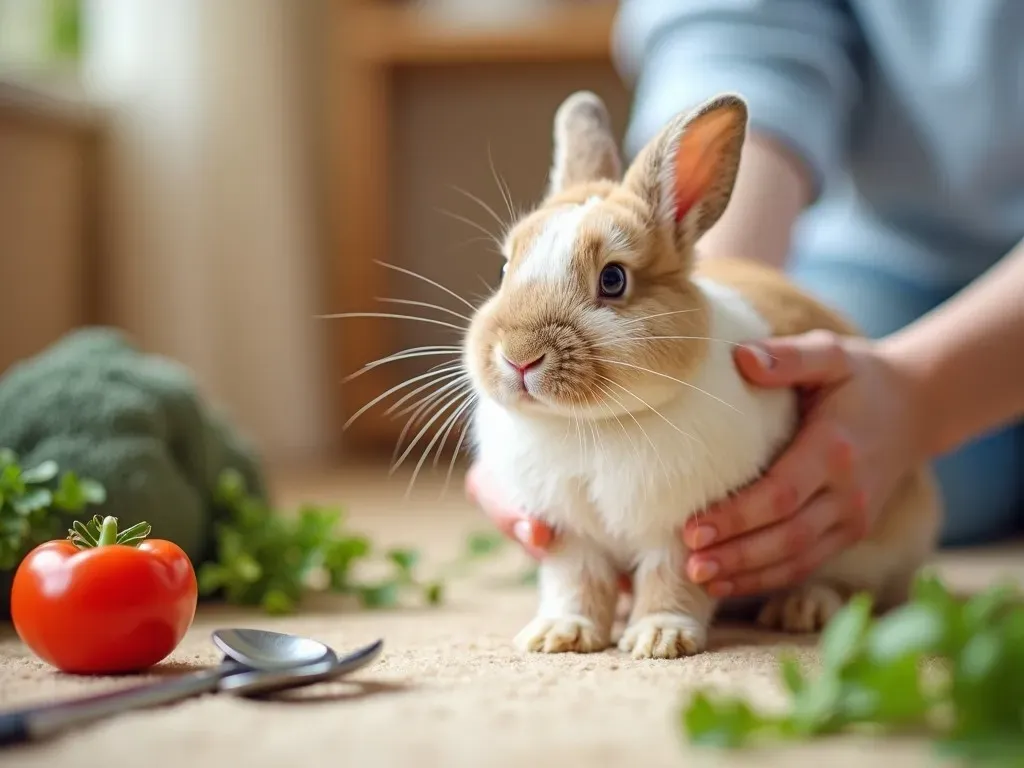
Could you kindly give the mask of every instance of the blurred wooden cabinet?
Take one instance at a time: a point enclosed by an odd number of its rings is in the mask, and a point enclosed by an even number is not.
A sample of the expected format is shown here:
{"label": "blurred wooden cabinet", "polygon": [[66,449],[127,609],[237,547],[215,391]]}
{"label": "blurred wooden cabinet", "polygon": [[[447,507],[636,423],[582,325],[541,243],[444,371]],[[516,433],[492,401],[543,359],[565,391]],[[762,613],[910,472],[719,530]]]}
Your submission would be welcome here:
{"label": "blurred wooden cabinet", "polygon": [[67,332],[95,320],[97,311],[95,285],[97,179],[100,124],[94,113],[77,103],[49,97],[15,84],[0,82],[0,289],[0,374],[16,361],[35,354]]}
{"label": "blurred wooden cabinet", "polygon": [[[629,98],[610,62],[610,39],[616,3],[605,0],[551,0],[546,11],[527,22],[491,28],[442,24],[409,4],[384,0],[337,0],[332,31],[331,87],[334,201],[329,215],[335,235],[330,267],[329,313],[409,312],[407,307],[379,303],[380,296],[430,302],[460,310],[459,303],[430,285],[379,265],[380,260],[421,274],[472,300],[494,285],[500,263],[482,244],[467,249],[466,240],[484,240],[464,218],[497,234],[495,218],[457,191],[459,187],[482,199],[505,222],[510,214],[496,178],[499,174],[517,209],[535,202],[544,185],[550,161],[551,120],[558,104],[570,91],[585,87],[604,96],[619,131],[624,126]],[[374,360],[418,344],[453,343],[452,330],[406,321],[361,318],[334,321],[331,336],[337,364],[332,382],[342,423],[368,402],[406,378],[437,364],[437,357],[383,365],[343,385],[339,381]],[[404,422],[384,413],[392,399],[363,413],[342,438],[352,450],[393,449]],[[439,209],[456,213],[448,218]]]}

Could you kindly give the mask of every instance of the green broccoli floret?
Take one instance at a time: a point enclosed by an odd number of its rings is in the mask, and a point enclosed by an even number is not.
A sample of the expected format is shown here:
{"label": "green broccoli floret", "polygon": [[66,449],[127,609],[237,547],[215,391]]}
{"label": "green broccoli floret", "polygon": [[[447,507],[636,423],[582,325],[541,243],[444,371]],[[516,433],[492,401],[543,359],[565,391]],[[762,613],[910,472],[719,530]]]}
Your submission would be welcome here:
{"label": "green broccoli floret", "polygon": [[16,451],[24,466],[34,466],[51,459],[62,469],[97,480],[107,490],[104,504],[89,509],[91,514],[114,515],[124,528],[143,520],[151,523],[153,537],[173,540],[198,564],[211,555],[217,478],[228,467],[244,476],[250,495],[267,498],[258,456],[222,415],[204,400],[189,369],[170,359],[140,351],[121,331],[105,328],[87,328],[69,334],[44,351],[11,367],[0,379],[0,446]]}

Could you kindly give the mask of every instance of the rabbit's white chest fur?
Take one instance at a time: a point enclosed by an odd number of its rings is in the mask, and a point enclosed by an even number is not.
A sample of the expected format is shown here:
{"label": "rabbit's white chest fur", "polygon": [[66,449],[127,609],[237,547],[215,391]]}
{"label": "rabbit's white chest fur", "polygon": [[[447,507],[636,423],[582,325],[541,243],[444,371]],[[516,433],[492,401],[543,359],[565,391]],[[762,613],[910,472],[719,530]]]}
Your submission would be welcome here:
{"label": "rabbit's white chest fur", "polygon": [[477,457],[509,504],[594,542],[616,563],[629,568],[643,552],[664,548],[689,516],[754,480],[768,465],[795,428],[796,406],[792,390],[755,389],[744,382],[733,361],[733,342],[744,342],[768,336],[771,328],[739,293],[718,283],[696,281],[707,297],[712,316],[708,354],[697,373],[673,400],[658,405],[659,415],[649,410],[595,421],[526,415],[509,411],[487,398],[481,398],[474,417],[473,434]]}

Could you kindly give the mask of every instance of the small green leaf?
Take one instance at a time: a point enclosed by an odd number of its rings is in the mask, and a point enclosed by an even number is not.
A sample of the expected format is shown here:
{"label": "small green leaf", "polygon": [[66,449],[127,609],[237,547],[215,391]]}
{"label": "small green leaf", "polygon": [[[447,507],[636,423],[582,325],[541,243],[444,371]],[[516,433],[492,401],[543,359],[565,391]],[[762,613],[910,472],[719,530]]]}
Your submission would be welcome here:
{"label": "small green leaf", "polygon": [[940,648],[944,635],[943,618],[936,609],[926,604],[909,604],[884,617],[872,628],[868,636],[867,646],[868,652],[873,661],[879,664],[891,663],[909,655],[937,652]]}
{"label": "small green leaf", "polygon": [[106,491],[103,485],[95,480],[87,479],[82,479],[80,483],[80,491],[85,502],[94,505],[98,505],[103,504],[106,500]]}
{"label": "small green leaf", "polygon": [[85,507],[86,503],[77,475],[73,472],[69,471],[61,477],[58,488],[53,496],[55,506],[67,511],[79,511]]}
{"label": "small green leaf", "polygon": [[965,625],[969,632],[973,633],[984,628],[1015,603],[1019,598],[1018,591],[1012,584],[1000,584],[986,590],[970,598],[963,607],[962,612]]}
{"label": "small green leaf", "polygon": [[398,588],[396,583],[392,582],[385,582],[378,585],[370,586],[365,586],[358,589],[359,596],[364,606],[368,608],[382,608],[394,606],[398,601]]}
{"label": "small green leaf", "polygon": [[794,700],[790,721],[795,733],[807,735],[829,730],[831,726],[842,692],[842,688],[839,679],[832,674],[825,673],[806,686]]}
{"label": "small green leaf", "polygon": [[9,495],[19,495],[25,492],[25,485],[21,477],[21,471],[18,466],[12,464],[4,467],[0,472],[0,490],[4,490]]}
{"label": "small green leaf", "polygon": [[971,683],[979,683],[989,677],[996,668],[1002,656],[1004,648],[1001,637],[993,631],[985,631],[973,636],[964,647],[960,655],[958,670],[958,678]]}
{"label": "small green leaf", "polygon": [[798,695],[805,689],[806,685],[801,669],[797,661],[791,657],[786,657],[780,660],[780,670],[782,678],[788,691],[794,695]]}
{"label": "small green leaf", "polygon": [[8,448],[0,448],[0,470],[13,465],[17,465],[19,461],[18,455],[12,450]]}
{"label": "small green leaf", "polygon": [[500,534],[488,532],[479,532],[470,535],[467,540],[467,552],[472,557],[480,557],[488,555],[500,548],[504,544],[504,540]]}
{"label": "small green leaf", "polygon": [[23,471],[21,475],[22,479],[25,483],[34,484],[46,483],[58,476],[59,469],[57,463],[51,460],[48,460],[35,467]]}
{"label": "small green leaf", "polygon": [[698,692],[683,713],[683,726],[691,742],[699,746],[735,748],[743,745],[758,731],[769,725],[769,721],[760,717],[745,703],[739,700],[725,700],[715,703],[704,693]]}
{"label": "small green leaf", "polygon": [[216,563],[209,562],[203,564],[199,569],[197,575],[198,589],[201,595],[208,595],[212,594],[224,586],[228,580],[228,574],[227,569]]}
{"label": "small green leaf", "polygon": [[387,558],[406,574],[411,572],[419,560],[419,553],[414,550],[408,549],[392,549],[387,552]]}
{"label": "small green leaf", "polygon": [[427,604],[434,606],[441,604],[444,598],[444,586],[439,582],[433,582],[426,585],[424,589],[424,598]]}
{"label": "small green leaf", "polygon": [[872,599],[868,594],[858,594],[835,614],[821,635],[820,644],[823,663],[827,668],[836,669],[850,662],[859,651],[871,619]]}
{"label": "small green leaf", "polygon": [[[33,512],[45,509],[51,505],[52,501],[52,495],[50,491],[44,488],[38,488],[30,491],[23,496],[13,500],[12,505],[17,513],[21,515],[27,515]],[[0,498],[0,504],[2,504],[2,498]]]}
{"label": "small green leaf", "polygon": [[279,615],[291,613],[295,610],[295,603],[286,593],[279,589],[275,589],[266,593],[261,602],[261,606],[267,613]]}
{"label": "small green leaf", "polygon": [[683,710],[683,721],[687,732],[692,738],[717,726],[717,712],[709,696],[702,691],[698,691],[692,697],[688,707]]}
{"label": "small green leaf", "polygon": [[263,573],[263,569],[259,563],[250,555],[246,553],[241,553],[232,563],[233,567],[232,569],[235,575],[245,582],[252,583],[258,581]]}
{"label": "small green leaf", "polygon": [[246,485],[244,477],[239,471],[229,468],[221,472],[218,477],[217,489],[216,493],[218,502],[229,505],[240,501],[246,494]]}

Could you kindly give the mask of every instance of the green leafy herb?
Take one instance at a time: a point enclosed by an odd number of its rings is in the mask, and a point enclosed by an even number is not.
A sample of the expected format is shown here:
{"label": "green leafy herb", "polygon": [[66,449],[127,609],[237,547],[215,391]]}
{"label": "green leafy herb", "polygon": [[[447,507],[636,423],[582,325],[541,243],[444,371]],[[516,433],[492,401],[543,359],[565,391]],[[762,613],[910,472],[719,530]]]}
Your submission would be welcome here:
{"label": "green leafy herb", "polygon": [[934,575],[920,574],[909,603],[876,619],[867,595],[857,596],[835,616],[820,638],[821,673],[811,679],[792,658],[780,660],[780,676],[791,701],[784,715],[762,715],[738,699],[715,698],[699,691],[682,711],[682,727],[694,744],[727,748],[743,747],[758,739],[805,739],[864,727],[883,732],[924,731],[949,755],[981,764],[997,766],[1024,766],[1024,606],[1019,591],[1001,584],[966,600],[955,598]]}
{"label": "green leafy herb", "polygon": [[[444,597],[443,577],[496,550],[499,545],[491,535],[474,535],[467,543],[466,552],[437,577],[423,582],[418,575],[420,552],[407,548],[393,548],[377,554],[368,537],[345,528],[341,510],[306,504],[295,516],[280,512],[248,493],[243,476],[233,470],[227,470],[220,475],[216,496],[220,516],[215,528],[216,553],[210,561],[201,565],[198,575],[201,594],[219,596],[231,603],[260,606],[269,613],[286,613],[296,610],[305,595],[316,589],[354,596],[366,608],[386,608],[398,605],[406,594],[416,594],[426,605],[439,605]],[[390,575],[380,580],[367,583],[356,578],[358,566],[375,559],[390,566]]]}
{"label": "green leafy herb", "polygon": [[[7,571],[16,567],[30,550],[43,542],[60,537],[68,522],[66,516],[83,511],[87,506],[102,504],[106,497],[103,486],[94,480],[78,477],[74,472],[68,471],[62,474],[56,462],[49,460],[32,467],[21,467],[18,455],[3,447],[0,451],[0,571]],[[57,512],[66,514],[63,518]]]}

